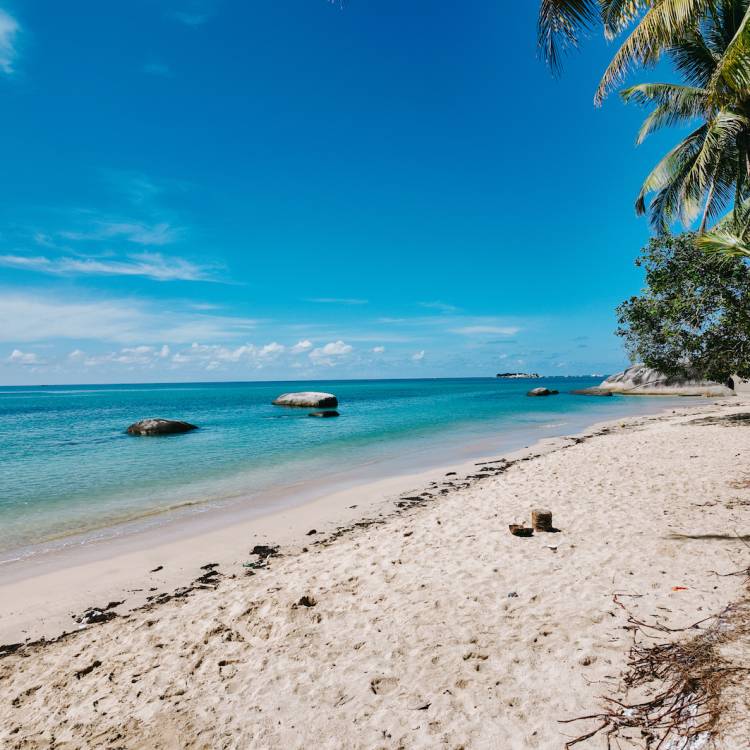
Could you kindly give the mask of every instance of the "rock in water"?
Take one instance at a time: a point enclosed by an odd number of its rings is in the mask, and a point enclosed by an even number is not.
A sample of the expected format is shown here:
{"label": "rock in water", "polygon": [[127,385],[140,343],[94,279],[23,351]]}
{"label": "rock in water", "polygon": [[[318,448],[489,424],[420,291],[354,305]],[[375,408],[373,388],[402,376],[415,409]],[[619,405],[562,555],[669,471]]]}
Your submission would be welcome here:
{"label": "rock in water", "polygon": [[617,374],[610,376],[600,384],[599,389],[627,395],[650,395],[703,396],[713,397],[734,395],[734,391],[726,386],[714,382],[690,378],[670,377],[659,371],[641,364],[636,364]]}
{"label": "rock in water", "polygon": [[339,412],[335,410],[326,410],[322,411],[312,412],[308,415],[311,417],[324,418],[329,418],[336,417],[340,416]]}
{"label": "rock in water", "polygon": [[285,393],[276,398],[272,403],[276,405],[298,407],[302,407],[325,408],[338,406],[338,402],[337,397],[333,394],[322,392],[295,392],[293,393]]}
{"label": "rock in water", "polygon": [[138,421],[127,428],[127,433],[132,435],[147,436],[164,435],[184,433],[198,428],[197,426],[183,421],[162,419],[158,418],[151,418]]}
{"label": "rock in water", "polygon": [[596,387],[590,387],[592,388],[587,388],[569,391],[573,395],[597,396],[602,397],[610,397],[613,395],[612,391]]}
{"label": "rock in water", "polygon": [[535,388],[527,392],[526,396],[545,396],[556,395],[559,393],[557,390],[553,390],[542,387],[538,387],[540,388]]}

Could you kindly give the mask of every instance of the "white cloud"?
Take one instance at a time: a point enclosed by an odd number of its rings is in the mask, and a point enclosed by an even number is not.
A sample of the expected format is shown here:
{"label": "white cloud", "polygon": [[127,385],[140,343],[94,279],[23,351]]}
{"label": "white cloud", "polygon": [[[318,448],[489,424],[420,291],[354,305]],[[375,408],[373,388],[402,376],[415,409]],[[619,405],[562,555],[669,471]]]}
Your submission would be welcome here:
{"label": "white cloud", "polygon": [[418,303],[419,306],[424,308],[437,310],[443,313],[453,313],[458,312],[459,308],[453,305],[437,301],[432,302],[422,302]]}
{"label": "white cloud", "polygon": [[412,355],[411,359],[416,362],[423,360],[425,356],[425,352],[426,351],[422,350],[418,352],[417,352]]}
{"label": "white cloud", "polygon": [[39,245],[50,248],[55,248],[56,246],[51,236],[42,232],[36,232],[33,237],[34,242]]}
{"label": "white cloud", "polygon": [[173,227],[169,222],[161,222],[151,225],[140,222],[118,221],[101,221],[96,223],[96,228],[89,231],[66,231],[60,232],[61,236],[69,240],[79,241],[94,240],[103,240],[121,237],[128,241],[136,244],[162,246],[176,241],[183,231],[180,227]]}
{"label": "white cloud", "polygon": [[453,334],[472,336],[488,334],[501,335],[514,335],[520,331],[521,327],[517,325],[508,325],[507,320],[496,316],[481,316],[449,315],[441,315],[419,316],[402,318],[386,317],[378,319],[379,323],[401,326],[405,329],[431,329],[442,333],[446,331]]}
{"label": "white cloud", "polygon": [[108,364],[123,365],[130,367],[149,368],[162,363],[169,356],[169,347],[164,344],[161,348],[147,345],[140,345],[133,347],[125,347],[117,351],[98,355],[88,356],[81,350],[76,350],[68,355],[68,358],[78,363],[82,363],[87,367],[95,367]]}
{"label": "white cloud", "polygon": [[340,340],[335,342],[330,342],[323,347],[316,350],[324,355],[343,355],[352,351],[352,347]]}
{"label": "white cloud", "polygon": [[128,170],[104,169],[102,174],[106,182],[118,192],[123,194],[133,205],[140,206],[151,202],[168,188],[177,188],[184,191],[184,183],[170,181],[166,183],[156,182],[149,176],[139,172]]}
{"label": "white cloud", "polygon": [[36,353],[24,352],[18,349],[14,349],[6,361],[12,364],[19,364],[25,366],[44,364],[43,362]]}
{"label": "white cloud", "polygon": [[202,311],[210,311],[220,309],[220,306],[215,304],[209,303],[192,303],[188,306],[192,309]]}
{"label": "white cloud", "polygon": [[329,343],[322,347],[316,348],[310,352],[309,357],[313,364],[322,365],[333,366],[343,357],[350,353],[353,349],[351,345],[346,344],[339,339],[338,341]]}
{"label": "white cloud", "polygon": [[384,346],[376,346],[372,348],[372,352],[377,354],[382,353],[386,350]]}
{"label": "white cloud", "polygon": [[357,298],[312,298],[305,301],[316,303],[325,304],[359,305],[363,305],[368,304],[368,300]]}
{"label": "white cloud", "polygon": [[0,266],[8,267],[57,275],[137,276],[141,276],[160,281],[180,280],[185,281],[214,281],[209,267],[200,265],[176,256],[165,256],[159,253],[140,253],[127,256],[126,260],[68,257],[51,258],[43,256],[0,255]]}
{"label": "white cloud", "polygon": [[312,342],[308,340],[301,340],[292,347],[290,351],[294,354],[302,353],[312,348]]}
{"label": "white cloud", "polygon": [[262,347],[258,351],[258,355],[263,358],[272,358],[277,356],[285,351],[285,347],[277,342],[272,342]]}
{"label": "white cloud", "polygon": [[246,318],[198,313],[190,310],[164,311],[152,303],[137,298],[83,301],[71,301],[66,298],[51,298],[48,293],[17,293],[0,290],[0,341],[19,343],[60,339],[91,340],[121,343],[127,345],[142,343],[162,343],[166,341],[177,344],[198,340],[230,340],[244,334],[256,326],[256,320]]}
{"label": "white cloud", "polygon": [[234,347],[216,344],[201,344],[195,341],[190,347],[174,354],[171,358],[171,362],[176,365],[192,364],[210,370],[215,370],[228,365],[237,364],[243,364],[259,369],[272,362],[286,351],[286,347],[276,342],[272,342],[262,346],[257,346],[249,343]]}
{"label": "white cloud", "polygon": [[520,327],[511,326],[477,325],[467,326],[451,329],[451,332],[467,336],[488,334],[501,335],[514,335],[520,331]]}
{"label": "white cloud", "polygon": [[123,348],[119,353],[113,357],[113,360],[122,364],[131,365],[129,364],[146,365],[151,364],[159,355],[156,349],[151,346],[142,345],[135,347]]}
{"label": "white cloud", "polygon": [[10,15],[6,12],[0,9],[0,70],[6,74],[11,75],[14,71],[14,63],[17,56],[17,52],[15,46],[15,37],[20,30],[20,26],[15,18]]}

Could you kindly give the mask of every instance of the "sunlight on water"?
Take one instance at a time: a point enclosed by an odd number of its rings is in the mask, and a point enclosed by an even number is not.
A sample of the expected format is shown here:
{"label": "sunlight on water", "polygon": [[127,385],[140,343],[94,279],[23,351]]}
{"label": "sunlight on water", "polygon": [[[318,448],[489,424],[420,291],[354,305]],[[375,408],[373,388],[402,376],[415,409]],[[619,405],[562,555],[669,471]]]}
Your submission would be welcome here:
{"label": "sunlight on water", "polygon": [[[130,520],[154,518],[167,510],[202,511],[230,501],[253,502],[263,490],[381,464],[383,476],[397,459],[417,470],[437,461],[463,460],[472,441],[491,438],[495,450],[518,447],[543,435],[565,433],[595,421],[659,407],[640,399],[575,397],[564,392],[596,383],[591,379],[552,379],[533,382],[533,386],[551,384],[562,393],[551,398],[526,398],[530,382],[487,379],[420,380],[266,383],[0,388],[0,550],[7,561],[13,549]],[[291,390],[330,390],[340,397],[339,419],[310,419],[306,409],[286,409],[270,405],[276,394]],[[124,432],[129,423],[150,416],[184,419],[200,426],[200,431],[163,438],[134,438]]]}

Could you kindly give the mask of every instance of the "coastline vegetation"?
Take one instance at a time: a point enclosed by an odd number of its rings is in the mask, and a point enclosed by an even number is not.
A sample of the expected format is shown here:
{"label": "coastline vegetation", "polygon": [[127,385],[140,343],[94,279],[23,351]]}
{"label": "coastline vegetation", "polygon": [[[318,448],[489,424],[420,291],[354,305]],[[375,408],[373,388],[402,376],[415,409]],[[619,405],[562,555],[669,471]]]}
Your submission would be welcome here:
{"label": "coastline vegetation", "polygon": [[718,382],[726,382],[731,376],[750,377],[750,268],[739,258],[725,258],[702,250],[695,243],[696,234],[688,232],[677,236],[663,235],[652,238],[635,263],[645,270],[646,287],[641,294],[623,302],[617,309],[618,327],[617,334],[622,337],[632,359],[642,361],[668,375],[680,376],[687,370],[692,374]]}

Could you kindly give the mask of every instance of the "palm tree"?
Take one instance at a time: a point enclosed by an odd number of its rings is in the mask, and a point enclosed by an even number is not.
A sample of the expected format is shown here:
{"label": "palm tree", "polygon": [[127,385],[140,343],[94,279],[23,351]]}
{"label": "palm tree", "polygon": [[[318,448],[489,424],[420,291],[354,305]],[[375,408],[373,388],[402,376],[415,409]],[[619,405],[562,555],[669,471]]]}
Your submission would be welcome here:
{"label": "palm tree", "polygon": [[601,26],[607,38],[613,39],[630,26],[634,27],[613,58],[603,75],[595,96],[597,104],[635,67],[654,65],[666,49],[672,47],[686,32],[712,13],[722,0],[541,0],[538,22],[538,42],[541,52],[555,71],[559,71],[563,53],[569,48],[578,46],[581,32],[585,32],[596,26]]}
{"label": "palm tree", "polygon": [[[670,83],[640,84],[624,90],[621,95],[625,101],[653,107],[641,128],[638,138],[639,144],[651,133],[665,126],[697,124],[694,129],[664,156],[645,180],[636,202],[638,214],[649,212],[652,224],[657,231],[664,232],[679,218],[687,228],[700,217],[699,242],[706,248],[733,254],[744,254],[747,230],[745,203],[750,193],[750,91],[738,83],[738,75],[725,76],[728,56],[737,55],[737,41],[744,33],[750,0],[721,0],[706,18],[684,33],[677,42],[665,50],[686,82],[680,85]],[[707,235],[708,221],[718,219],[731,205],[733,210]],[[655,195],[647,210],[646,198],[651,192]]]}
{"label": "palm tree", "polygon": [[[700,218],[698,243],[707,249],[731,255],[750,255],[750,0],[542,0],[539,17],[539,45],[552,67],[559,70],[561,54],[567,47],[577,46],[580,33],[599,24],[610,39],[629,27],[634,26],[606,69],[594,98],[598,104],[632,68],[652,66],[666,53],[686,82],[682,85],[667,83],[636,85],[622,92],[624,100],[653,108],[639,132],[639,144],[649,133],[666,126],[696,123],[696,127],[661,160],[647,178],[635,203],[638,214],[649,213],[656,231],[665,231],[678,217],[688,226]],[[708,223],[718,218],[730,205],[733,209],[708,232]],[[647,210],[646,197],[653,192],[654,197]]]}

